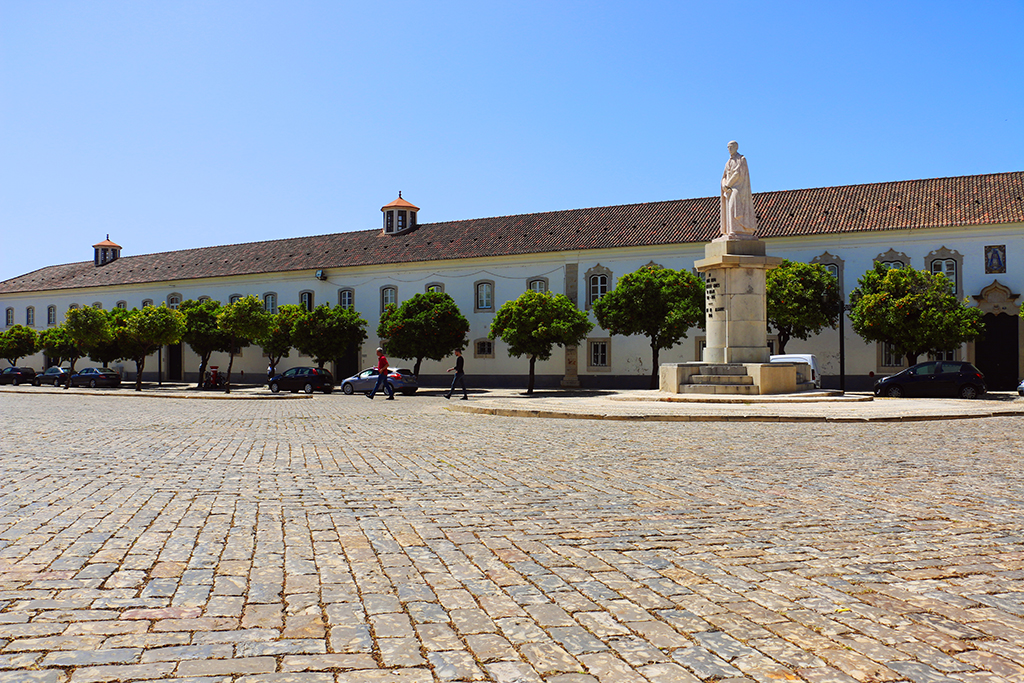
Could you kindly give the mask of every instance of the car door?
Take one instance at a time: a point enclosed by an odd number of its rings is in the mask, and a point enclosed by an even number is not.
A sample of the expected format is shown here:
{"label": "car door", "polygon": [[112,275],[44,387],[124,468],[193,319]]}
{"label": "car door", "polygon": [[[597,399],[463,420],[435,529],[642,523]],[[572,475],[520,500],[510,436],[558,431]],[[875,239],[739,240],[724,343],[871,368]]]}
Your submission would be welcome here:
{"label": "car door", "polygon": [[377,372],[376,369],[368,369],[359,373],[357,381],[354,384],[356,390],[361,391],[369,391],[373,389],[375,385]]}
{"label": "car door", "polygon": [[297,376],[298,372],[298,368],[293,368],[286,371],[282,376],[279,382],[280,386],[283,390],[290,391],[297,390],[298,386],[298,381]]}
{"label": "car door", "polygon": [[933,383],[933,396],[956,397],[957,393],[957,387],[961,369],[961,363],[945,361],[937,363],[936,371]]}
{"label": "car door", "polygon": [[938,363],[934,362],[927,362],[914,367],[910,372],[910,378],[907,383],[907,395],[917,397],[928,397],[935,396],[935,374]]}

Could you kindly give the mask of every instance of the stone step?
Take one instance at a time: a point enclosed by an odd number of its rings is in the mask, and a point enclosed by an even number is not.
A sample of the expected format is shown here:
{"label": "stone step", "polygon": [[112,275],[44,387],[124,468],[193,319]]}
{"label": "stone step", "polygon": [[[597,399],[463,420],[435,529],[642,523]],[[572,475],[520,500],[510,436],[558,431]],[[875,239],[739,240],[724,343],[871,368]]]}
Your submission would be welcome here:
{"label": "stone step", "polygon": [[700,368],[700,375],[712,375],[741,376],[747,374],[746,368],[742,365],[738,364],[716,364],[712,365],[702,365]]}
{"label": "stone step", "polygon": [[758,387],[752,385],[724,384],[708,384],[700,385],[686,384],[680,386],[680,393],[687,394],[713,394],[736,395],[758,395],[759,392]]}
{"label": "stone step", "polygon": [[720,385],[725,384],[738,384],[740,385],[753,384],[753,377],[746,375],[709,375],[700,374],[696,375],[691,375],[688,379],[687,384],[693,385],[710,384]]}

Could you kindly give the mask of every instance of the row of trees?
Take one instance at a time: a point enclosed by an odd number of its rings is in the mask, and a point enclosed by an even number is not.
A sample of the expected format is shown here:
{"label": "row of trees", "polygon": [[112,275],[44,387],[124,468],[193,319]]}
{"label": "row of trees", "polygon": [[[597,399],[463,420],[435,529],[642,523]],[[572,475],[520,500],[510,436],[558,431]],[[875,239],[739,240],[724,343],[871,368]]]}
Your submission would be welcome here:
{"label": "row of trees", "polygon": [[[354,310],[323,305],[308,311],[297,305],[282,305],[276,314],[267,313],[260,299],[250,295],[225,306],[216,301],[184,301],[178,311],[163,307],[106,311],[89,307],[69,310],[64,324],[38,333],[20,324],[0,333],[0,356],[14,365],[18,359],[43,349],[53,363],[69,362],[73,373],[76,361],[85,355],[105,365],[122,358],[136,362],[136,390],[140,391],[145,359],[163,345],[185,342],[200,358],[200,385],[213,352],[230,353],[225,391],[229,391],[235,353],[255,343],[268,355],[272,371],[295,348],[320,366],[354,352],[366,338],[366,321]],[[890,269],[878,263],[861,278],[852,293],[850,314],[854,331],[866,341],[889,343],[913,365],[921,354],[953,350],[983,332],[982,313],[956,299],[952,283],[942,275],[908,268]],[[652,265],[626,275],[592,306],[599,325],[613,335],[648,337],[652,352],[651,388],[657,388],[660,351],[675,346],[692,327],[705,327],[704,283],[688,270],[677,271]],[[536,360],[549,360],[555,346],[578,346],[594,327],[589,318],[564,295],[529,291],[497,309],[488,336],[505,341],[510,356],[529,358],[528,394],[533,392]],[[786,261],[766,276],[768,326],[777,333],[780,354],[791,339],[806,339],[838,324],[844,306],[837,280],[822,266]],[[448,293],[427,292],[385,309],[376,332],[392,356],[416,360],[413,372],[418,375],[423,359],[440,360],[466,345],[469,323]]]}

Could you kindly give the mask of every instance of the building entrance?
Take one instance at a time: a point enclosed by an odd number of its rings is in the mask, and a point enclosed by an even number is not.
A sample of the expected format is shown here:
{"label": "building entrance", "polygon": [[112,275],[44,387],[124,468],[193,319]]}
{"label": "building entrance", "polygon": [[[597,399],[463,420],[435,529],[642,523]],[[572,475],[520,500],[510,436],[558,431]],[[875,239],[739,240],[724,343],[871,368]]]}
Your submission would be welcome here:
{"label": "building entrance", "polygon": [[182,345],[179,343],[168,347],[168,381],[178,382],[182,381]]}
{"label": "building entrance", "polygon": [[984,317],[985,332],[975,343],[975,364],[984,375],[988,389],[995,391],[1015,390],[1018,380],[1019,346],[1018,315],[986,313]]}

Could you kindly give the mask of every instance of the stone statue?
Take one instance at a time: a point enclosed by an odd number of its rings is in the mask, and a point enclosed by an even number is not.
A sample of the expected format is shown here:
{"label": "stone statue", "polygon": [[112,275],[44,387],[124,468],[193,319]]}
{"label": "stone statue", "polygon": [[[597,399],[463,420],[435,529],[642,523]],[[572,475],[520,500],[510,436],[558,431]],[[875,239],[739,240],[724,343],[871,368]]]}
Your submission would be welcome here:
{"label": "stone statue", "polygon": [[757,223],[752,197],[748,167],[744,156],[738,153],[738,143],[730,140],[728,147],[731,156],[725,167],[721,183],[720,226],[722,235],[727,239],[756,239]]}

